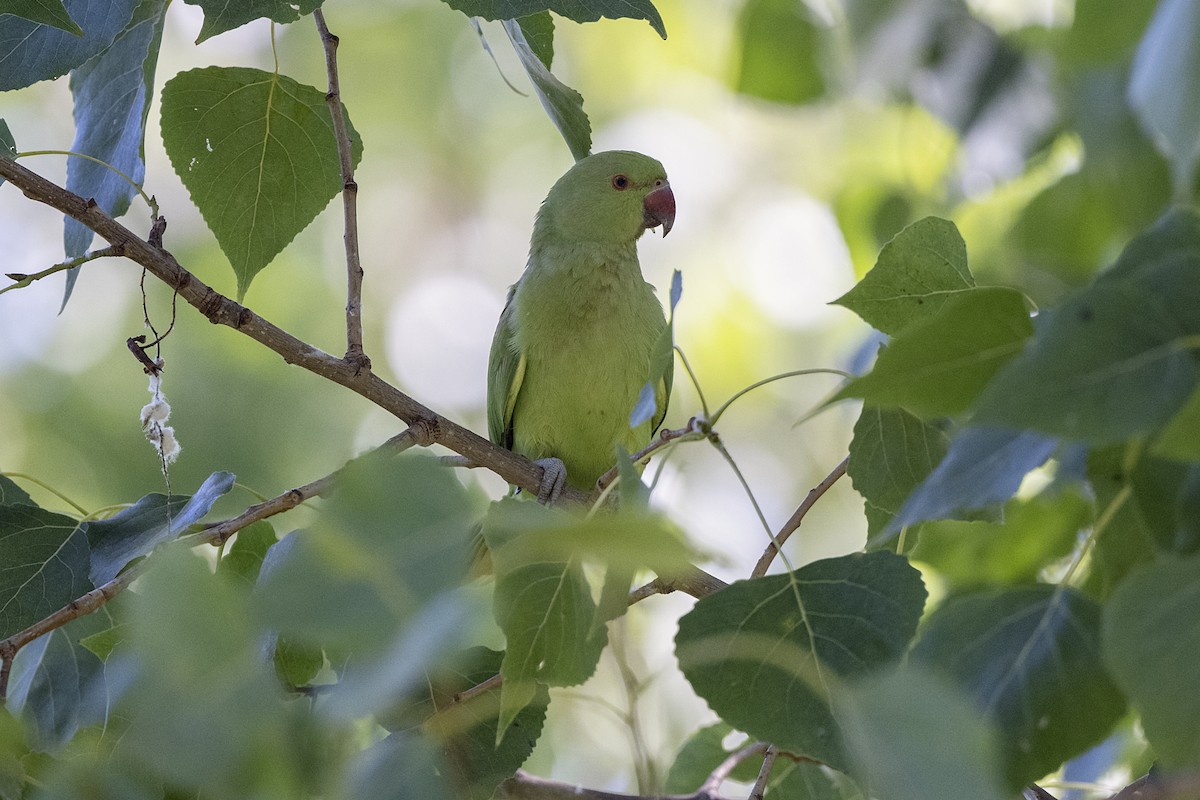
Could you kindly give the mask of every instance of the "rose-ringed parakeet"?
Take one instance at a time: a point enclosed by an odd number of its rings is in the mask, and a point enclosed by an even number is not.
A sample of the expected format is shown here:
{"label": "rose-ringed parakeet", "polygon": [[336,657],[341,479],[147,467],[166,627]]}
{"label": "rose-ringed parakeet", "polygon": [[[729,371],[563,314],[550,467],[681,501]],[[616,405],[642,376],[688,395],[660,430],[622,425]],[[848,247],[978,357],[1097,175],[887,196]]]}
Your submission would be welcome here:
{"label": "rose-ringed parakeet", "polygon": [[[536,218],[526,270],[510,290],[491,347],[488,379],[488,419],[490,440],[542,464],[545,474],[539,499],[554,500],[565,482],[587,492],[615,462],[618,443],[631,452],[645,445],[664,418],[672,380],[672,359],[654,357],[666,324],[662,307],[641,271],[635,243],[647,229],[662,226],[664,236],[672,229],[676,204],[663,167],[657,160],[635,152],[614,151],[595,153],[577,162],[551,189]],[[646,421],[631,428],[631,413],[646,383],[655,387],[655,413]]]}

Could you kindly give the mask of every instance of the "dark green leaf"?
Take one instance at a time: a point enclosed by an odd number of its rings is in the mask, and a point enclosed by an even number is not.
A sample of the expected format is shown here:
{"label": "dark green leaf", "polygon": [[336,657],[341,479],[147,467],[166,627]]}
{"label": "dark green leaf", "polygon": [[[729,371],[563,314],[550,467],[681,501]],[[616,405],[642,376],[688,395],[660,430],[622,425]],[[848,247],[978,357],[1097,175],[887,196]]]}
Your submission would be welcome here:
{"label": "dark green leaf", "polygon": [[884,247],[874,268],[852,289],[834,302],[849,309],[883,333],[894,336],[909,326],[936,315],[943,304],[958,293],[975,287],[975,282],[968,268],[965,244],[953,223],[936,217],[927,217],[905,228]]}
{"label": "dark green leaf", "polygon": [[263,520],[254,523],[239,531],[232,544],[219,563],[218,570],[246,582],[248,586],[253,586],[256,582],[265,557],[268,551],[277,541],[274,529],[269,522]]}
{"label": "dark green leaf", "polygon": [[[14,138],[5,120],[0,117],[0,159],[6,159],[11,160],[15,159],[17,152]],[[5,179],[0,175],[0,186],[2,186]]]}
{"label": "dark green leaf", "polygon": [[[169,80],[162,90],[162,128],[164,143],[171,162],[231,263],[237,277],[239,298],[243,296],[254,276],[303,230],[341,189],[340,170],[332,122],[323,91],[296,82],[285,76],[252,69],[211,67],[183,72]],[[348,119],[354,164],[361,160],[362,142]]]}
{"label": "dark green leaf", "polygon": [[[69,158],[66,188],[83,197],[94,199],[99,207],[113,217],[120,217],[128,208],[137,190],[114,170],[118,170],[139,186],[143,183],[145,168],[143,154],[145,128],[167,3],[163,0],[142,0],[128,25],[105,50],[72,71],[70,84],[73,96],[76,137],[71,149],[105,163],[79,158]],[[94,238],[92,230],[70,217],[65,217],[64,244],[66,256],[72,258],[83,255]],[[79,268],[68,271],[64,301],[69,300]]]}
{"label": "dark green leaf", "polygon": [[767,784],[768,796],[793,800],[866,800],[866,796],[850,777],[829,767],[808,762],[796,762],[782,756],[777,759]]}
{"label": "dark green leaf", "polygon": [[1129,102],[1146,131],[1172,163],[1176,197],[1184,201],[1192,199],[1196,164],[1200,151],[1200,81],[1200,53],[1194,45],[1200,38],[1200,7],[1190,0],[1161,0],[1134,57],[1129,87]]}
{"label": "dark green leaf", "polygon": [[517,20],[505,19],[503,26],[546,112],[559,131],[576,161],[588,156],[591,149],[591,126],[583,107],[583,98],[578,92],[559,81],[546,67],[526,39]]}
{"label": "dark green leaf", "polygon": [[4,475],[0,475],[0,506],[10,506],[17,505],[36,506],[29,495],[14,482]]}
{"label": "dark green leaf", "polygon": [[976,422],[1032,428],[1102,446],[1154,431],[1174,416],[1197,386],[1194,338],[1200,333],[1200,282],[1194,279],[1200,264],[1200,217],[1189,211],[1174,211],[1128,245],[1115,266],[1092,286],[1071,296],[1058,307],[1040,313],[1032,342],[1023,354],[1004,367],[979,398]]}
{"label": "dark green leaf", "polygon": [[1200,765],[1200,699],[1194,689],[1200,679],[1200,610],[1200,558],[1162,560],[1133,572],[1113,595],[1104,612],[1103,647],[1105,663],[1140,714],[1146,737],[1166,767],[1194,769]]}
{"label": "dark green leaf", "polygon": [[160,494],[147,495],[131,507],[108,519],[88,523],[84,526],[91,549],[90,578],[98,587],[113,579],[132,561],[148,554],[160,543],[176,536],[204,517],[218,499],[232,488],[235,478],[230,472],[215,472],[210,475],[193,496],[173,496],[169,498]]}
{"label": "dark green leaf", "polygon": [[850,459],[847,471],[855,488],[867,503],[868,536],[879,534],[912,492],[932,471],[945,455],[949,446],[947,436],[938,428],[901,409],[887,409],[865,404],[855,425],[849,450]]}
{"label": "dark green leaf", "polygon": [[324,0],[240,0],[232,3],[225,0],[184,0],[189,4],[201,7],[204,12],[204,21],[196,43],[200,43],[211,37],[233,29],[259,18],[267,18],[281,24],[291,23],[319,8]]}
{"label": "dark green leaf", "polygon": [[488,20],[512,20],[548,10],[578,22],[594,22],[603,17],[613,19],[625,18],[646,20],[662,38],[666,39],[666,32],[661,16],[650,0],[444,0],[449,6],[458,10],[470,17],[481,17]]}
{"label": "dark green leaf", "polygon": [[552,68],[553,54],[554,22],[548,10],[519,18],[517,22],[530,48],[548,71]]}
{"label": "dark green leaf", "polygon": [[69,15],[83,31],[83,36],[49,25],[41,24],[15,16],[0,17],[0,62],[6,68],[0,72],[0,91],[22,88],[37,82],[60,77],[105,49],[128,23],[139,0],[67,0],[64,4]]}
{"label": "dark green leaf", "polygon": [[879,800],[924,800],[962,796],[967,787],[972,800],[1004,800],[1012,795],[1001,787],[998,768],[998,740],[992,727],[982,720],[969,699],[963,692],[919,668],[908,667],[876,677],[871,677],[851,687],[844,702],[845,736],[856,774]]}
{"label": "dark green leaf", "polygon": [[455,695],[490,679],[500,671],[503,653],[476,646],[461,655],[457,668],[439,671],[429,680],[427,696],[409,712],[426,717],[421,724],[421,731],[440,746],[444,771],[454,791],[453,796],[470,800],[488,800],[499,783],[513,774],[528,758],[541,734],[550,698],[545,686],[539,686],[533,701],[517,714],[502,742],[496,744],[496,733],[500,711],[500,691],[495,688],[464,701],[454,702]]}
{"label": "dark green leaf", "polygon": [[93,588],[87,578],[89,553],[88,541],[76,520],[32,506],[0,506],[0,639],[5,638],[44,618]]}
{"label": "dark green leaf", "polygon": [[1166,424],[1155,438],[1152,451],[1156,455],[1166,458],[1189,461],[1200,461],[1200,388],[1194,390],[1182,406]]}
{"label": "dark green leaf", "polygon": [[285,686],[298,687],[307,685],[315,678],[324,664],[324,655],[321,649],[311,645],[295,642],[285,638],[276,637],[273,658],[276,675]]}
{"label": "dark green leaf", "polygon": [[958,293],[946,301],[935,314],[908,326],[881,352],[872,372],[854,380],[837,394],[835,399],[858,397],[879,405],[903,407],[926,417],[950,416],[965,411],[998,369],[1019,353],[1033,329],[1022,295],[1015,290],[999,287],[979,287]]}
{"label": "dark green leaf", "polygon": [[791,573],[741,581],[701,599],[680,621],[675,650],[681,669],[695,690],[726,722],[792,753],[813,757],[839,769],[848,765],[832,704],[839,681],[895,661],[903,654],[920,618],[926,595],[919,573],[902,557],[881,551],[817,561]]}
{"label": "dark green leaf", "polygon": [[0,15],[11,14],[40,24],[54,27],[81,37],[84,32],[71,18],[64,5],[62,0],[4,0],[0,5]]}
{"label": "dark green leaf", "polygon": [[980,592],[950,598],[927,619],[909,659],[952,679],[973,697],[977,708],[998,729],[1002,743],[1006,787],[1014,791],[1060,766],[1063,762],[1102,740],[1124,711],[1124,699],[1104,670],[1100,652],[1100,607],[1071,588],[1041,585]]}
{"label": "dark green leaf", "polygon": [[336,491],[312,529],[291,533],[272,546],[265,557],[253,600],[267,627],[300,643],[355,651],[362,659],[387,650],[401,633],[403,627],[432,598],[461,581],[467,569],[473,508],[461,483],[449,471],[422,457],[370,454],[350,462],[340,474]]}
{"label": "dark green leaf", "polygon": [[883,538],[895,534],[900,528],[928,520],[957,518],[962,514],[1006,501],[1015,494],[1025,475],[1045,462],[1057,445],[1056,440],[1032,433],[994,428],[971,427],[961,430],[954,438],[946,455],[931,474],[908,498],[901,509],[884,529]]}
{"label": "dark green leaf", "polygon": [[[1132,465],[1127,462],[1132,454],[1126,446],[1090,451],[1087,463],[1087,477],[1095,495],[1097,515],[1108,515],[1108,522],[1095,537],[1085,590],[1091,597],[1108,598],[1132,568],[1153,558],[1156,550],[1155,534],[1137,502],[1132,500]],[[1139,445],[1129,445],[1137,452]]]}
{"label": "dark green leaf", "polygon": [[111,713],[111,703],[101,660],[82,644],[83,640],[111,627],[112,619],[103,611],[76,620],[36,640],[21,651],[14,662],[9,695],[10,708],[19,713],[28,725],[31,746],[40,751],[57,751],[71,741],[80,727],[104,723]]}
{"label": "dark green leaf", "polygon": [[528,545],[531,537],[553,540],[556,533],[571,526],[570,516],[513,498],[492,505],[483,529],[495,573],[494,614],[508,644],[501,671],[504,678],[498,736],[502,736],[518,712],[535,697],[537,685],[568,686],[580,684],[592,675],[607,639],[607,630],[593,625],[597,610],[578,558],[553,559],[539,552],[539,548]]}
{"label": "dark green leaf", "polygon": [[826,90],[820,64],[821,46],[821,29],[813,20],[806,6],[793,0],[749,0],[741,9],[738,24],[741,41],[741,53],[735,86],[740,93],[779,103],[800,104],[819,98]]}
{"label": "dark green leaf", "polygon": [[922,527],[917,545],[910,553],[912,559],[930,564],[954,586],[962,588],[990,584],[1034,582],[1043,568],[1069,553],[1075,544],[1079,531],[1090,523],[1093,517],[1091,503],[1077,491],[1068,489],[1056,492],[1045,492],[1029,499],[1013,500],[1006,505],[1002,521],[997,523],[947,520],[928,523]]}

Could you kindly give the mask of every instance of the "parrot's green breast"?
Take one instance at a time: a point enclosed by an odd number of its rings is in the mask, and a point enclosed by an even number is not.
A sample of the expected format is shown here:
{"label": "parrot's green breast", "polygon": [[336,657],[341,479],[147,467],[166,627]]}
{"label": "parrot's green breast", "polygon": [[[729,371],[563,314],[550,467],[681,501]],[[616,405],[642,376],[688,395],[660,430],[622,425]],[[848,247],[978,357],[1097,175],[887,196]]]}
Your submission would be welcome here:
{"label": "parrot's green breast", "polygon": [[632,453],[647,443],[652,432],[652,420],[630,428],[630,416],[642,388],[650,378],[651,354],[665,323],[661,305],[641,275],[631,243],[626,257],[588,264],[589,259],[577,252],[575,267],[525,277],[514,296],[514,310],[517,321],[515,343],[524,357],[524,374],[512,413],[513,449],[532,459],[558,457],[566,464],[568,483],[589,491],[601,475],[615,463],[615,445],[620,444]]}

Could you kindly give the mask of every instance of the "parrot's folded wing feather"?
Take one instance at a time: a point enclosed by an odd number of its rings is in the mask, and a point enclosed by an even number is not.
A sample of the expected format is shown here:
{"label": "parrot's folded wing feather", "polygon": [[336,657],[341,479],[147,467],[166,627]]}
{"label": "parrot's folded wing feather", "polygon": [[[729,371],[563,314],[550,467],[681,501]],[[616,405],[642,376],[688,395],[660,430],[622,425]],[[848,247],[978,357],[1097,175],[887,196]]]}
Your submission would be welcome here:
{"label": "parrot's folded wing feather", "polygon": [[490,350],[487,402],[489,438],[495,444],[511,449],[513,445],[512,419],[516,400],[524,377],[525,357],[519,350],[515,341],[516,321],[513,301],[515,286],[509,293],[505,307],[500,317]]}

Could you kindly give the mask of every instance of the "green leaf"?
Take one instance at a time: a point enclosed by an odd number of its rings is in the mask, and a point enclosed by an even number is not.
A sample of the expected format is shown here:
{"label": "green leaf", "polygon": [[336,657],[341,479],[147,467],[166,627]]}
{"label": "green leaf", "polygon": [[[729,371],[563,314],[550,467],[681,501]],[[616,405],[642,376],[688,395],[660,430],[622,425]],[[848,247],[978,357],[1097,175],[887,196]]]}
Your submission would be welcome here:
{"label": "green leaf", "polygon": [[64,5],[70,17],[84,31],[82,36],[54,26],[41,24],[14,16],[0,17],[0,62],[6,66],[0,73],[0,91],[23,88],[36,82],[58,78],[104,50],[127,25],[139,0],[66,0]]}
{"label": "green leaf", "polygon": [[541,735],[550,698],[546,686],[539,686],[531,703],[523,708],[512,721],[509,732],[500,744],[496,744],[496,733],[500,711],[500,690],[495,688],[460,702],[454,702],[454,696],[487,680],[500,672],[503,653],[476,646],[462,654],[456,668],[438,671],[428,682],[428,693],[421,703],[410,709],[410,714],[422,716],[421,731],[440,747],[444,772],[454,790],[453,796],[473,800],[488,800],[499,783],[513,774],[528,758]]}
{"label": "green leaf", "polygon": [[814,21],[806,6],[793,0],[750,0],[742,7],[738,22],[741,45],[735,88],[740,93],[779,103],[800,104],[819,98],[826,90],[820,64],[821,44],[821,28]]}
{"label": "green leaf", "polygon": [[464,579],[469,555],[472,519],[475,512],[463,486],[454,475],[427,458],[410,455],[394,457],[371,453],[349,463],[340,473],[336,490],[313,528],[289,534],[269,548],[252,601],[265,626],[300,643],[354,652],[362,659],[385,652],[430,599]]}
{"label": "green leaf", "polygon": [[228,472],[215,472],[209,476],[193,496],[166,496],[159,494],[150,494],[140,499],[137,503],[108,519],[90,522],[83,526],[91,548],[90,578],[97,587],[115,578],[132,561],[148,554],[159,544],[178,535],[205,516],[217,500],[232,488],[236,476]]}
{"label": "green leaf", "polygon": [[273,659],[276,675],[285,686],[298,687],[307,685],[315,678],[324,664],[324,655],[322,649],[306,644],[292,641],[284,637],[276,638]]}
{"label": "green leaf", "polygon": [[948,437],[938,428],[901,409],[887,409],[865,404],[855,425],[849,449],[850,459],[847,471],[854,487],[866,502],[869,537],[879,534],[912,492],[933,470],[946,454],[949,444]]}
{"label": "green leaf", "polygon": [[607,640],[606,629],[593,626],[597,610],[578,558],[556,559],[543,553],[540,542],[530,543],[531,537],[547,542],[571,527],[570,515],[513,498],[493,504],[485,521],[483,531],[495,572],[494,615],[508,642],[501,671],[504,679],[497,739],[503,736],[518,712],[535,698],[537,684],[566,687],[579,684],[591,677]]}
{"label": "green leaf", "polygon": [[552,68],[554,49],[553,51],[554,24],[553,19],[547,10],[537,13],[522,17],[516,20],[525,39],[530,48],[548,71]]}
{"label": "green leaf", "polygon": [[1139,449],[1139,444],[1090,451],[1087,462],[1087,477],[1093,491],[1098,515],[1109,514],[1108,522],[1096,537],[1092,550],[1085,590],[1091,596],[1102,599],[1108,598],[1129,572],[1140,564],[1152,560],[1156,553],[1155,532],[1143,515],[1140,505],[1133,499],[1132,474],[1134,469],[1129,460]]}
{"label": "green leaf", "polygon": [[1057,447],[1057,441],[1031,432],[992,428],[970,427],[959,431],[952,440],[946,455],[930,475],[911,494],[878,538],[883,539],[898,532],[902,527],[930,520],[957,518],[974,518],[979,511],[1008,500],[1017,492],[1026,474],[1043,464]]}
{"label": "green leaf", "polygon": [[973,697],[977,708],[998,730],[1002,741],[1005,783],[1013,792],[1057,768],[1065,761],[1103,740],[1124,710],[1124,699],[1105,671],[1100,654],[1100,607],[1071,588],[1040,585],[979,592],[950,598],[930,615],[910,656],[911,663],[925,665],[957,683]]}
{"label": "green leaf", "polygon": [[277,541],[274,529],[270,523],[264,520],[260,520],[239,531],[232,544],[219,563],[217,570],[244,582],[252,588],[256,582],[265,557],[268,551]]}
{"label": "green leaf", "polygon": [[1200,679],[1200,628],[1195,624],[1200,615],[1200,558],[1162,560],[1136,570],[1117,590],[1104,610],[1103,649],[1105,663],[1140,715],[1146,737],[1163,763],[1170,768],[1200,768],[1200,701],[1194,689]]}
{"label": "green leaf", "polygon": [[1004,367],[979,398],[975,422],[1022,427],[1102,445],[1153,432],[1175,415],[1196,388],[1198,376],[1195,354],[1200,333],[1200,283],[1195,277],[1200,265],[1200,216],[1188,210],[1172,211],[1128,245],[1113,268],[1088,287],[1038,316],[1033,340],[1022,355]]}
{"label": "green leaf", "polygon": [[904,407],[926,417],[950,416],[965,411],[998,369],[1019,353],[1033,329],[1022,295],[1015,290],[999,287],[979,287],[959,293],[947,300],[935,314],[907,327],[881,352],[871,373],[854,380],[840,391],[834,399],[857,397],[879,405]]}
{"label": "green leaf", "polygon": [[976,285],[968,268],[965,244],[953,223],[936,217],[927,217],[907,227],[884,246],[873,269],[847,293],[833,302],[849,309],[883,333],[894,336],[911,325],[934,316],[951,297]]}
{"label": "green leaf", "polygon": [[57,751],[71,741],[81,727],[102,723],[110,717],[112,700],[108,693],[103,662],[82,644],[83,640],[111,627],[112,619],[105,610],[77,619],[26,646],[14,660],[9,693],[9,707],[28,724],[30,744],[40,751]]}
{"label": "green leaf", "polygon": [[[117,170],[140,187],[145,179],[144,142],[145,130],[167,3],[163,0],[142,0],[129,23],[105,50],[72,71],[70,83],[74,104],[76,135],[71,150],[97,159],[71,158],[67,160],[67,189],[83,197],[92,199],[111,216],[118,217],[125,213],[138,191]],[[93,240],[93,231],[72,217],[64,219],[64,249],[68,259],[84,255]],[[63,304],[69,299],[79,272],[78,268],[68,271]]]}
{"label": "green leaf", "polygon": [[856,774],[879,800],[924,800],[962,796],[967,786],[972,800],[1004,800],[1012,795],[1002,788],[998,775],[998,741],[993,728],[980,718],[969,698],[952,685],[919,668],[907,667],[852,685],[843,701],[845,736]]}
{"label": "green leaf", "polygon": [[1156,436],[1152,448],[1153,455],[1184,461],[1200,461],[1200,387],[1192,392],[1182,406]]}
{"label": "green leaf", "polygon": [[559,81],[548,69],[526,39],[521,27],[515,19],[505,19],[503,26],[522,65],[525,69],[544,109],[563,138],[576,161],[588,156],[591,149],[591,128],[589,120],[583,109],[583,98],[578,92]]}
{"label": "green leaf", "polygon": [[82,36],[84,32],[72,19],[61,0],[5,0],[0,5],[0,15],[10,14],[44,25],[48,25],[78,36]]}
{"label": "green leaf", "polygon": [[1159,4],[1136,52],[1130,77],[1128,100],[1143,127],[1159,148],[1172,162],[1176,199],[1188,202],[1193,196],[1193,182],[1197,159],[1200,155],[1200,80],[1200,48],[1195,47],[1200,38],[1200,7],[1189,0],[1163,0]]}
{"label": "green leaf", "polygon": [[942,520],[928,523],[922,527],[917,545],[910,553],[911,558],[931,565],[955,587],[962,588],[992,584],[1011,584],[1035,581],[1043,568],[1071,552],[1079,532],[1092,521],[1092,503],[1075,489],[1045,492],[1029,499],[1014,499],[1005,506],[1002,522]]}
{"label": "green leaf", "polygon": [[0,506],[0,639],[6,638],[53,613],[93,588],[87,578],[89,554],[88,540],[74,519],[32,506]]}
{"label": "green leaf", "polygon": [[[183,547],[168,547],[156,557],[154,566],[139,580],[139,591],[131,599],[129,654],[133,673],[125,676],[133,690],[123,695],[119,711],[130,719],[121,739],[122,752],[134,754],[144,768],[184,795],[212,797],[302,796],[301,774],[319,774],[322,746],[309,740],[313,735],[296,708],[282,703],[270,664],[262,658],[261,634],[246,611],[249,590],[221,574],[214,574],[205,560]],[[304,771],[291,767],[300,756],[308,760]]]}
{"label": "green leaf", "polygon": [[129,628],[127,624],[117,624],[105,628],[93,634],[84,637],[79,640],[80,644],[102,661],[107,661],[114,650],[125,642],[128,636]]}
{"label": "green leaf", "polygon": [[512,20],[548,10],[579,23],[598,21],[601,17],[613,19],[625,18],[646,20],[662,38],[666,39],[666,31],[660,14],[650,0],[443,0],[451,7],[471,17],[481,17],[488,20]]}
{"label": "green leaf", "polygon": [[23,505],[36,507],[36,503],[33,502],[31,497],[13,481],[4,475],[0,475],[0,506],[8,506]]}
{"label": "green leaf", "polygon": [[[340,170],[333,128],[324,92],[281,75],[251,69],[211,67],[179,73],[162,90],[162,133],[169,159],[234,268],[240,299],[253,279],[341,190]],[[355,165],[361,158],[363,143],[347,117]]]}
{"label": "green leaf", "polygon": [[926,595],[919,573],[902,557],[880,551],[817,561],[791,573],[741,581],[701,599],[680,621],[675,650],[681,669],[698,695],[724,720],[753,736],[773,743],[785,750],[820,760],[840,770],[848,765],[832,704],[840,681],[895,661],[903,654],[920,618]]}
{"label": "green leaf", "polygon": [[200,6],[204,12],[204,22],[195,44],[199,44],[209,38],[238,27],[259,18],[267,18],[281,24],[289,24],[319,8],[323,0],[242,0],[232,3],[227,0],[185,0],[186,4]]}
{"label": "green leaf", "polygon": [[785,757],[777,759],[767,784],[769,796],[794,800],[866,800],[866,796],[850,777],[829,767],[808,762],[795,762]]}

